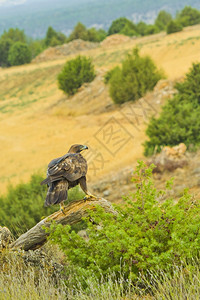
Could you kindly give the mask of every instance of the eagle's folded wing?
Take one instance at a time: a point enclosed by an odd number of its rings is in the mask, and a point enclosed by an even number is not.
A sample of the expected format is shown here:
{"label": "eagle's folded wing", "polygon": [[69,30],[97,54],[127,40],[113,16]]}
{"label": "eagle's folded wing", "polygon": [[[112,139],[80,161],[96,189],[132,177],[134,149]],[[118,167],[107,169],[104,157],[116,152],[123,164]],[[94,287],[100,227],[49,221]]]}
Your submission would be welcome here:
{"label": "eagle's folded wing", "polygon": [[65,179],[66,179],[70,181],[74,181],[77,180],[83,176],[85,176],[87,172],[87,164],[84,158],[77,155],[69,155],[64,159],[59,161],[59,163],[51,164],[48,169],[47,174],[47,179],[42,182],[42,184],[48,183],[47,184],[60,180]]}

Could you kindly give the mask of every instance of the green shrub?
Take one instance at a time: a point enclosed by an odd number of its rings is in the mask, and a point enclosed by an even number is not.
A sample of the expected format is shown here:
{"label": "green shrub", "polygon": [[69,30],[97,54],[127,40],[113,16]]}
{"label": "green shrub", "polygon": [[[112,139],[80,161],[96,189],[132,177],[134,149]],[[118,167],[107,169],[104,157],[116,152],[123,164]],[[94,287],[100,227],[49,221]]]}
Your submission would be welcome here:
{"label": "green shrub", "polygon": [[171,14],[165,11],[165,10],[161,10],[163,11],[160,11],[155,21],[155,25],[160,29],[158,30],[165,30],[165,29],[168,24],[172,19],[172,18]]}
{"label": "green shrub", "polygon": [[[4,32],[0,38],[0,66],[4,67],[8,67],[11,65],[17,65],[26,63],[30,62],[32,58],[36,56],[45,49],[45,45],[44,40],[33,40],[33,39],[26,36],[23,30],[16,29],[10,28],[9,30]],[[12,50],[11,46],[13,46]],[[13,45],[16,44],[15,46]]]}
{"label": "green shrub", "polygon": [[86,26],[79,22],[78,22],[71,33],[68,39],[68,41],[71,41],[77,39],[81,39],[87,41],[95,42],[99,42],[106,38],[107,34],[105,30],[101,29],[98,30],[94,28],[87,29]]}
{"label": "green shrub", "polygon": [[38,55],[45,49],[45,45],[43,41],[41,40],[37,40],[29,39],[29,41],[28,45],[31,52],[32,58],[34,58]]}
{"label": "green shrub", "polygon": [[132,37],[130,36],[137,36],[138,34],[136,30],[136,26],[134,24],[132,25],[128,23],[127,23],[119,33],[124,35]]}
{"label": "green shrub", "polygon": [[48,47],[52,46],[52,47],[57,45],[61,45],[65,43],[66,41],[67,43],[67,38],[64,34],[60,32],[56,32],[50,25],[47,30],[46,35],[44,41],[45,46]]}
{"label": "green shrub", "polygon": [[105,31],[102,29],[96,30],[95,28],[91,28],[87,30],[87,38],[86,40],[93,42],[100,42],[105,39],[107,35],[106,31]]}
{"label": "green shrub", "polygon": [[8,56],[8,60],[11,66],[12,65],[21,65],[30,62],[32,57],[31,52],[27,44],[20,42],[16,42],[10,47]]}
{"label": "green shrub", "polygon": [[91,59],[84,56],[77,56],[76,58],[66,62],[61,72],[58,76],[58,82],[59,88],[69,95],[72,95],[76,93],[78,89],[83,83],[87,82],[91,82],[95,77],[94,67],[92,63]]}
{"label": "green shrub", "polygon": [[[44,202],[46,195],[47,190],[45,186],[41,186],[40,183],[43,179],[43,177],[36,174],[31,177],[30,183],[23,183],[19,184],[15,187],[11,186],[8,187],[8,193],[4,196],[0,196],[1,209],[0,212],[0,226],[6,226],[16,235],[21,234],[41,220],[42,217],[47,216],[60,208],[57,206],[47,207],[49,208],[44,207]],[[83,197],[83,193],[79,192],[79,188],[74,188],[69,191],[69,201],[76,199],[80,199]]]}
{"label": "green shrub", "polygon": [[11,46],[13,43],[13,41],[12,40],[8,38],[7,39],[3,38],[5,39],[0,39],[0,66],[4,67],[8,67],[10,64],[8,60],[9,50]]}
{"label": "green shrub", "polygon": [[167,26],[166,32],[168,33],[166,34],[169,34],[177,32],[182,31],[183,28],[182,28],[181,24],[176,21],[173,20],[169,22]]}
{"label": "green shrub", "polygon": [[113,21],[108,31],[108,35],[110,35],[118,33],[128,35],[134,35],[136,34],[136,30],[137,26],[132,22],[126,18],[124,16]]}
{"label": "green shrub", "polygon": [[158,71],[154,63],[151,58],[147,56],[143,57],[140,56],[137,48],[133,50],[133,53],[128,55],[126,59],[122,63],[122,67],[115,70],[112,75],[109,81],[110,87],[109,91],[111,97],[115,103],[123,103],[129,101],[134,101],[138,99],[144,95],[148,90],[152,90],[157,82],[162,78],[161,72]]}
{"label": "green shrub", "polygon": [[18,42],[26,43],[27,39],[26,34],[25,36],[24,30],[21,30],[17,28],[9,28],[9,30],[8,31],[4,31],[4,32],[1,37],[1,39],[9,39],[13,41],[13,43]]}
{"label": "green shrub", "polygon": [[84,25],[80,22],[78,22],[71,33],[68,39],[70,41],[75,40],[73,39],[78,39],[87,40],[88,37],[87,30],[86,26]]}
{"label": "green shrub", "polygon": [[155,34],[160,32],[160,30],[156,25],[148,24],[147,26],[146,35],[148,35]]}
{"label": "green shrub", "polygon": [[198,104],[196,103],[197,101],[199,106],[200,104],[200,63],[193,63],[192,66],[188,72],[185,77],[185,79],[182,83],[178,83],[176,84],[176,88],[178,91],[179,95],[181,95],[181,99],[183,100],[187,100],[187,102],[192,102],[194,106]]}
{"label": "green shrub", "polygon": [[176,145],[180,143],[185,143],[189,147],[194,149],[200,145],[200,117],[199,119],[200,111],[200,63],[196,63],[198,64],[194,64],[186,76],[184,82],[176,85],[177,91],[178,89],[178,94],[163,107],[161,114],[158,119],[152,118],[150,122],[146,132],[150,140],[145,142],[145,155],[152,155],[155,151],[159,152],[163,146],[167,145],[172,146]]}
{"label": "green shrub", "polygon": [[160,32],[160,30],[156,25],[148,24],[145,23],[141,21],[142,22],[140,22],[135,26],[137,26],[137,30],[136,28],[138,34],[142,36],[154,34]]}
{"label": "green shrub", "polygon": [[137,31],[139,34],[139,35],[143,36],[147,35],[147,31],[148,25],[142,21],[141,21],[136,25],[137,27]]}
{"label": "green shrub", "polygon": [[[170,271],[174,264],[181,265],[181,261],[187,258],[198,257],[200,248],[199,221],[200,223],[200,200],[194,200],[186,191],[176,204],[173,200],[159,201],[165,193],[164,191],[157,191],[153,184],[151,177],[153,166],[146,168],[143,162],[139,162],[135,172],[133,180],[137,188],[136,192],[124,199],[125,203],[121,206],[115,206],[118,212],[117,216],[104,212],[102,208],[97,208],[97,210],[90,213],[90,217],[86,218],[88,239],[86,240],[73,231],[70,226],[52,225],[51,229],[50,240],[59,245],[66,255],[66,259],[74,268],[79,278],[86,281],[90,278],[105,276],[114,273],[119,279],[122,273],[125,279],[136,280],[140,273],[145,274],[159,270]],[[171,187],[172,181],[166,183],[166,187]]]}
{"label": "green shrub", "polygon": [[200,23],[200,11],[196,9],[191,7],[192,6],[185,6],[177,15],[177,16],[176,20],[183,26],[191,26]]}
{"label": "green shrub", "polygon": [[104,76],[104,83],[107,84],[108,84],[115,71],[118,72],[120,68],[118,67],[120,66],[117,66],[108,71],[106,73]]}

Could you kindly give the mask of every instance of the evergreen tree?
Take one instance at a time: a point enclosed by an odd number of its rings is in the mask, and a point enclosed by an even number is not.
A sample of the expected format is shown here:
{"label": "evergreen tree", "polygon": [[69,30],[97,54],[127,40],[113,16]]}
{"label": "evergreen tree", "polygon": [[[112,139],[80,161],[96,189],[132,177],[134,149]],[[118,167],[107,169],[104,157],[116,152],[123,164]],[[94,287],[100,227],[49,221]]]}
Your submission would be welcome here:
{"label": "evergreen tree", "polygon": [[158,30],[165,30],[167,25],[168,25],[168,24],[172,19],[172,18],[171,14],[163,10],[161,11],[160,11],[155,21],[155,25],[160,29]]}
{"label": "evergreen tree", "polygon": [[90,82],[94,79],[95,75],[94,71],[94,67],[91,61],[91,59],[84,56],[77,56],[76,58],[71,60],[67,61],[58,77],[58,84],[60,89],[64,91],[67,95],[72,95],[76,93],[79,87],[85,82]]}
{"label": "evergreen tree", "polygon": [[180,143],[185,143],[189,147],[193,149],[200,146],[200,117],[199,119],[200,111],[200,63],[196,63],[198,64],[194,64],[186,76],[185,81],[176,85],[178,92],[173,99],[168,102],[163,108],[160,117],[156,119],[152,118],[150,122],[146,132],[150,140],[145,142],[145,155],[152,155],[156,149],[157,152],[159,152],[163,146],[167,145],[172,146],[176,145]]}
{"label": "evergreen tree", "polygon": [[8,60],[11,66],[12,65],[21,65],[30,62],[32,57],[31,52],[27,44],[20,42],[16,42],[10,47],[8,56]]}
{"label": "evergreen tree", "polygon": [[69,37],[69,41],[76,39],[88,40],[88,33],[86,27],[80,22],[78,22],[76,26],[75,26],[73,31],[72,32]]}
{"label": "evergreen tree", "polygon": [[189,6],[185,6],[182,11],[178,13],[176,20],[183,26],[189,26],[193,25],[198,24],[200,23],[200,11],[199,11],[196,9]]}
{"label": "evergreen tree", "polygon": [[3,38],[5,39],[0,39],[0,66],[4,67],[8,67],[10,64],[8,58],[10,48],[13,44],[13,41],[12,40],[8,38]]}
{"label": "evergreen tree", "polygon": [[123,103],[129,101],[134,101],[138,99],[144,95],[148,90],[152,90],[158,80],[162,78],[161,73],[157,69],[154,63],[149,56],[141,57],[137,48],[133,50],[133,53],[128,55],[126,59],[122,63],[122,68],[115,68],[113,72],[110,71],[109,85],[110,85],[109,89],[110,95],[114,102],[119,103]]}
{"label": "evergreen tree", "polygon": [[167,26],[167,34],[169,34],[177,32],[182,31],[182,26],[176,21],[173,20],[169,22]]}
{"label": "evergreen tree", "polygon": [[14,42],[19,42],[26,43],[27,41],[27,39],[25,35],[24,31],[17,28],[13,29],[15,28],[11,28],[7,31],[4,31],[4,32],[1,37],[1,40],[5,39],[9,39],[13,41]]}
{"label": "evergreen tree", "polygon": [[113,21],[108,31],[108,35],[110,35],[118,33],[127,34],[125,33],[129,32],[129,34],[126,35],[129,35],[130,33],[130,31],[132,31],[133,35],[137,33],[136,32],[137,28],[135,24],[126,18],[124,16]]}

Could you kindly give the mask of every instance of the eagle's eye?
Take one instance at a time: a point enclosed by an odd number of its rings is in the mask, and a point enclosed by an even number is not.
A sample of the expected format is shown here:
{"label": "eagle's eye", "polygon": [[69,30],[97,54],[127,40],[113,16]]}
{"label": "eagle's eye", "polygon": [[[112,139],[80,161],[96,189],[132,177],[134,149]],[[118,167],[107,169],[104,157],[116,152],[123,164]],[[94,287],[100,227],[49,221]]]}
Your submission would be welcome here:
{"label": "eagle's eye", "polygon": [[88,147],[84,145],[80,145],[79,148],[79,152],[83,151],[84,150],[88,149]]}

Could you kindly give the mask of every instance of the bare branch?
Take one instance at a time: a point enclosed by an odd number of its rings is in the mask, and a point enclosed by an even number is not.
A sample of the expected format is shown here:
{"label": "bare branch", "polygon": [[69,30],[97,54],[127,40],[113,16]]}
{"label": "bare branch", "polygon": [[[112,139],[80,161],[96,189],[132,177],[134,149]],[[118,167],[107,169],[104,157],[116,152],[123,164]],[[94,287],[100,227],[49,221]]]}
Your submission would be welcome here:
{"label": "bare branch", "polygon": [[71,225],[80,222],[82,218],[88,216],[88,210],[94,210],[97,205],[101,206],[105,211],[116,215],[117,213],[113,208],[111,204],[106,200],[102,198],[92,198],[86,201],[84,200],[78,200],[70,202],[65,208],[64,212],[58,211],[49,216],[42,220],[29,230],[25,233],[21,235],[18,239],[10,244],[10,248],[20,248],[26,250],[34,250],[42,246],[47,240],[48,233],[43,229],[45,227],[49,228],[53,220],[58,224],[66,225],[67,224]]}

